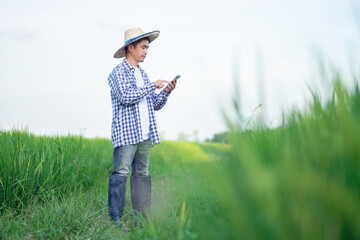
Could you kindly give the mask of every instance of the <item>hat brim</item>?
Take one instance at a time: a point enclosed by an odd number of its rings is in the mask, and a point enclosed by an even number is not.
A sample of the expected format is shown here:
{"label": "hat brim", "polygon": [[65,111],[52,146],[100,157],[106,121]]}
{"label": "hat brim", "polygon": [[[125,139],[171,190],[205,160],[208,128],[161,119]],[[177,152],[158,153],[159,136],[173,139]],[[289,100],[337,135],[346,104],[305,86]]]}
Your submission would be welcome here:
{"label": "hat brim", "polygon": [[151,42],[157,38],[159,36],[160,32],[161,31],[156,30],[151,32],[143,34],[134,38],[132,38],[126,41],[124,45],[118,50],[116,52],[114,55],[114,58],[120,58],[125,57],[125,47],[132,43],[143,38],[148,37],[150,39],[150,43]]}

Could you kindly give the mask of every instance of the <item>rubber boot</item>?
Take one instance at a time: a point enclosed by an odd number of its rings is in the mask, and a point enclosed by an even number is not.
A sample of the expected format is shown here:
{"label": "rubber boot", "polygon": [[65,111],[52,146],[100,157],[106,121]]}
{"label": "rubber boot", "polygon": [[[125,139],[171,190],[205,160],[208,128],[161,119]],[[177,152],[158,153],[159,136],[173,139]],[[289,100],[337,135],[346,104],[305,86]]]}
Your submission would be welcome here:
{"label": "rubber boot", "polygon": [[112,221],[118,222],[121,218],[122,217],[125,203],[126,186],[127,176],[122,176],[115,174],[113,174],[109,176],[109,182],[108,199],[109,211],[109,215]]}
{"label": "rubber boot", "polygon": [[142,213],[143,217],[147,218],[147,213],[150,209],[151,199],[151,176],[131,176],[130,179],[131,195],[132,207],[136,214],[138,212]]}

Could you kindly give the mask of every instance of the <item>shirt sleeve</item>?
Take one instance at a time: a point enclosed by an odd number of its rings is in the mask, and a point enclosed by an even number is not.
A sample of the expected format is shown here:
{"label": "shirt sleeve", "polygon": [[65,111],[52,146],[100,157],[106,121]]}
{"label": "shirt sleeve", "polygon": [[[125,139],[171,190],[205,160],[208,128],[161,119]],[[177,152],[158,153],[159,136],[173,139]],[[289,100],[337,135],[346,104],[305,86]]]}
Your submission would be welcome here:
{"label": "shirt sleeve", "polygon": [[123,105],[131,105],[137,103],[145,97],[153,92],[156,88],[155,83],[150,82],[142,87],[136,87],[136,85],[132,85],[126,75],[123,71],[115,70],[109,77],[109,83],[111,90]]}
{"label": "shirt sleeve", "polygon": [[157,93],[153,92],[153,98],[154,110],[157,110],[155,111],[162,109],[162,108],[166,103],[170,94],[165,91],[165,87],[159,94],[155,94]]}

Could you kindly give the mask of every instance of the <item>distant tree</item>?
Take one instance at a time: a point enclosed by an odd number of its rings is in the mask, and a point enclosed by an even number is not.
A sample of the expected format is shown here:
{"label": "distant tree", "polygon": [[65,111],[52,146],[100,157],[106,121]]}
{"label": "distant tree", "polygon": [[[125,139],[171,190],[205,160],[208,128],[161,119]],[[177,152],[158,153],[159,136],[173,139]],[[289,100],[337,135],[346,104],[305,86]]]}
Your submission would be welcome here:
{"label": "distant tree", "polygon": [[229,140],[230,132],[221,132],[223,133],[218,133],[213,135],[212,139],[208,139],[205,141],[212,142],[220,143],[224,143],[228,144],[229,142]]}
{"label": "distant tree", "polygon": [[196,130],[193,132],[194,140],[195,142],[199,142],[198,130]]}
{"label": "distant tree", "polygon": [[159,133],[160,139],[165,139],[165,136],[166,132],[164,131],[160,131]]}
{"label": "distant tree", "polygon": [[178,140],[181,141],[188,141],[189,139],[189,135],[185,133],[181,132],[178,134]]}

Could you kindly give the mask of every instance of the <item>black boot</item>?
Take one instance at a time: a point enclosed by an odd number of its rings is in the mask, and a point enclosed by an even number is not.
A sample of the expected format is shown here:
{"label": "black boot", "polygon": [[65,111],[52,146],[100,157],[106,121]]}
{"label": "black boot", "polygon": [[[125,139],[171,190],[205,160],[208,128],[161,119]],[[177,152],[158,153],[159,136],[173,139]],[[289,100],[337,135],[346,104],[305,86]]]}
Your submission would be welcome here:
{"label": "black boot", "polygon": [[126,186],[127,176],[122,176],[115,174],[113,174],[109,176],[109,184],[108,197],[109,213],[111,220],[116,222],[119,221],[123,214],[124,206],[125,202]]}
{"label": "black boot", "polygon": [[132,206],[135,212],[141,212],[142,214],[145,218],[147,217],[146,213],[150,210],[151,196],[151,176],[131,176],[130,179],[131,194]]}

